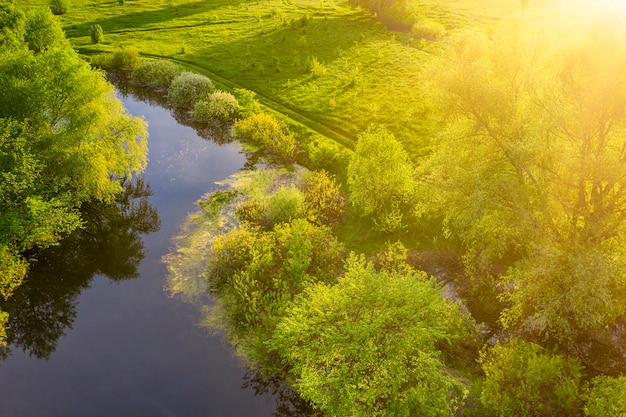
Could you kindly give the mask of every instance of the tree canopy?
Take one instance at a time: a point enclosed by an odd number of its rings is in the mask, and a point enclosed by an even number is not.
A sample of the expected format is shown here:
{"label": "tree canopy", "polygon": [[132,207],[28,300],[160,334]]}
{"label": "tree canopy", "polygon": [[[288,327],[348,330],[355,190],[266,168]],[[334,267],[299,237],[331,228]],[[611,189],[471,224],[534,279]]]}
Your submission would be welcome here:
{"label": "tree canopy", "polygon": [[446,372],[437,347],[439,343],[451,343],[460,337],[464,329],[464,321],[458,306],[442,297],[441,287],[424,273],[377,272],[363,257],[353,256],[347,261],[345,275],[334,285],[319,283],[309,286],[288,310],[278,326],[272,343],[291,367],[297,391],[327,415],[348,416],[452,416],[455,405],[463,396],[460,384]]}
{"label": "tree canopy", "polygon": [[422,194],[428,208],[442,216],[447,234],[458,238],[466,248],[466,259],[477,275],[488,275],[496,264],[506,267],[501,280],[504,299],[509,303],[501,321],[507,327],[564,341],[603,328],[623,314],[626,297],[626,260],[623,249],[626,213],[626,76],[622,69],[626,63],[623,18],[610,19],[605,16],[603,21],[584,21],[573,29],[536,26],[522,19],[502,26],[492,37],[476,32],[461,34],[434,72],[438,107],[445,116],[446,129],[436,142],[432,156],[422,167]]}

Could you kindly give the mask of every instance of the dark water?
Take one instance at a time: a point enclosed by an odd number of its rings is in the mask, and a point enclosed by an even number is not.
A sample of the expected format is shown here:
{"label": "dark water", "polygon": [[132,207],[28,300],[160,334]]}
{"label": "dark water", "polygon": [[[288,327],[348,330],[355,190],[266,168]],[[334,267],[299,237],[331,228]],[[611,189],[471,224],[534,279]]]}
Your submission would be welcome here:
{"label": "dark water", "polygon": [[168,297],[163,289],[166,270],[160,258],[168,252],[170,241],[189,212],[195,210],[194,202],[208,191],[218,188],[214,183],[239,170],[246,162],[237,144],[218,145],[198,137],[193,129],[177,124],[167,110],[125,97],[125,105],[133,115],[143,115],[149,123],[149,164],[142,182],[127,190],[127,198],[116,205],[89,208],[86,215],[92,224],[86,232],[70,238],[60,247],[42,255],[28,282],[4,308],[12,314],[11,346],[0,364],[0,417],[175,416],[188,417],[271,416],[277,406],[272,394],[256,395],[253,388],[244,388],[246,371],[221,336],[212,336],[197,325],[199,313],[193,306]]}

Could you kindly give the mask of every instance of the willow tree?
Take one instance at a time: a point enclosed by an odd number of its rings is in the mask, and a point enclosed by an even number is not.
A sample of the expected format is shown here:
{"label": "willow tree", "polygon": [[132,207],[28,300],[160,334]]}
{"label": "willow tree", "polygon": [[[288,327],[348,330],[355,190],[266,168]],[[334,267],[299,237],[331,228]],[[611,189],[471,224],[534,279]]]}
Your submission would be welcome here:
{"label": "willow tree", "polygon": [[626,46],[623,17],[601,20],[581,20],[575,31],[561,28],[552,20],[544,26],[533,26],[524,21],[506,22],[492,37],[476,32],[459,35],[436,69],[436,101],[445,118],[445,128],[430,159],[421,167],[422,193],[426,209],[442,215],[447,235],[457,237],[465,247],[467,264],[477,277],[491,274],[497,264],[506,271],[500,275],[504,299],[509,303],[500,320],[506,327],[566,341],[602,329],[623,315],[626,304],[626,254],[624,250],[626,210],[626,96]]}

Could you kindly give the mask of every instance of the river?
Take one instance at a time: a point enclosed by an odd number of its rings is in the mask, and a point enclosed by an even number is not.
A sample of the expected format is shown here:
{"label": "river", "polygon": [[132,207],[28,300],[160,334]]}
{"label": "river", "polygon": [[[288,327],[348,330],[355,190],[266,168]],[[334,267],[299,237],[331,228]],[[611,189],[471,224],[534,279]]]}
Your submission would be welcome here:
{"label": "river", "polygon": [[[237,143],[219,145],[201,138],[191,128],[178,124],[167,109],[127,96],[123,101],[130,114],[143,116],[149,124],[149,164],[143,177],[152,190],[152,195],[128,202],[121,208],[93,208],[92,213],[98,224],[97,233],[85,233],[44,254],[13,303],[2,307],[12,314],[13,341],[0,364],[0,417],[176,416],[185,417],[261,417],[273,415],[277,406],[272,394],[256,395],[254,388],[243,388],[248,381],[245,367],[233,354],[232,349],[220,335],[211,335],[198,325],[199,313],[194,306],[168,296],[163,289],[166,270],[161,260],[170,247],[170,241],[202,195],[219,187],[214,183],[240,170],[246,161]],[[145,223],[140,229],[129,223],[129,219]]]}

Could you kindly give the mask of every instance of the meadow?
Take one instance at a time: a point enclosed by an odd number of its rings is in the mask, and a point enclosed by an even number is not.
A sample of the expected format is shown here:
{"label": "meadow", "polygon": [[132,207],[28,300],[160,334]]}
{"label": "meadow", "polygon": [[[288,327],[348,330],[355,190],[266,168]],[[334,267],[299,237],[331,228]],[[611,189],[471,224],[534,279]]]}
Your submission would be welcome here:
{"label": "meadow", "polygon": [[[144,57],[168,59],[208,76],[223,88],[243,87],[255,92],[262,103],[300,126],[299,139],[305,141],[323,135],[351,148],[359,134],[372,124],[385,125],[404,146],[414,160],[427,152],[432,123],[428,121],[429,100],[424,91],[424,67],[443,50],[443,43],[413,39],[408,34],[389,31],[368,12],[341,0],[267,0],[251,1],[229,0],[132,0],[122,1],[73,0],[66,14],[61,17],[66,34],[81,54],[91,55],[133,47]],[[506,16],[520,12],[520,2],[516,0],[460,0],[448,2],[426,0],[416,2],[424,17],[444,24],[448,34],[475,25],[489,26]],[[104,30],[104,42],[91,44],[90,27],[97,22]],[[543,1],[529,4],[525,13],[544,5]],[[39,5],[43,2],[22,1],[29,5]]]}

